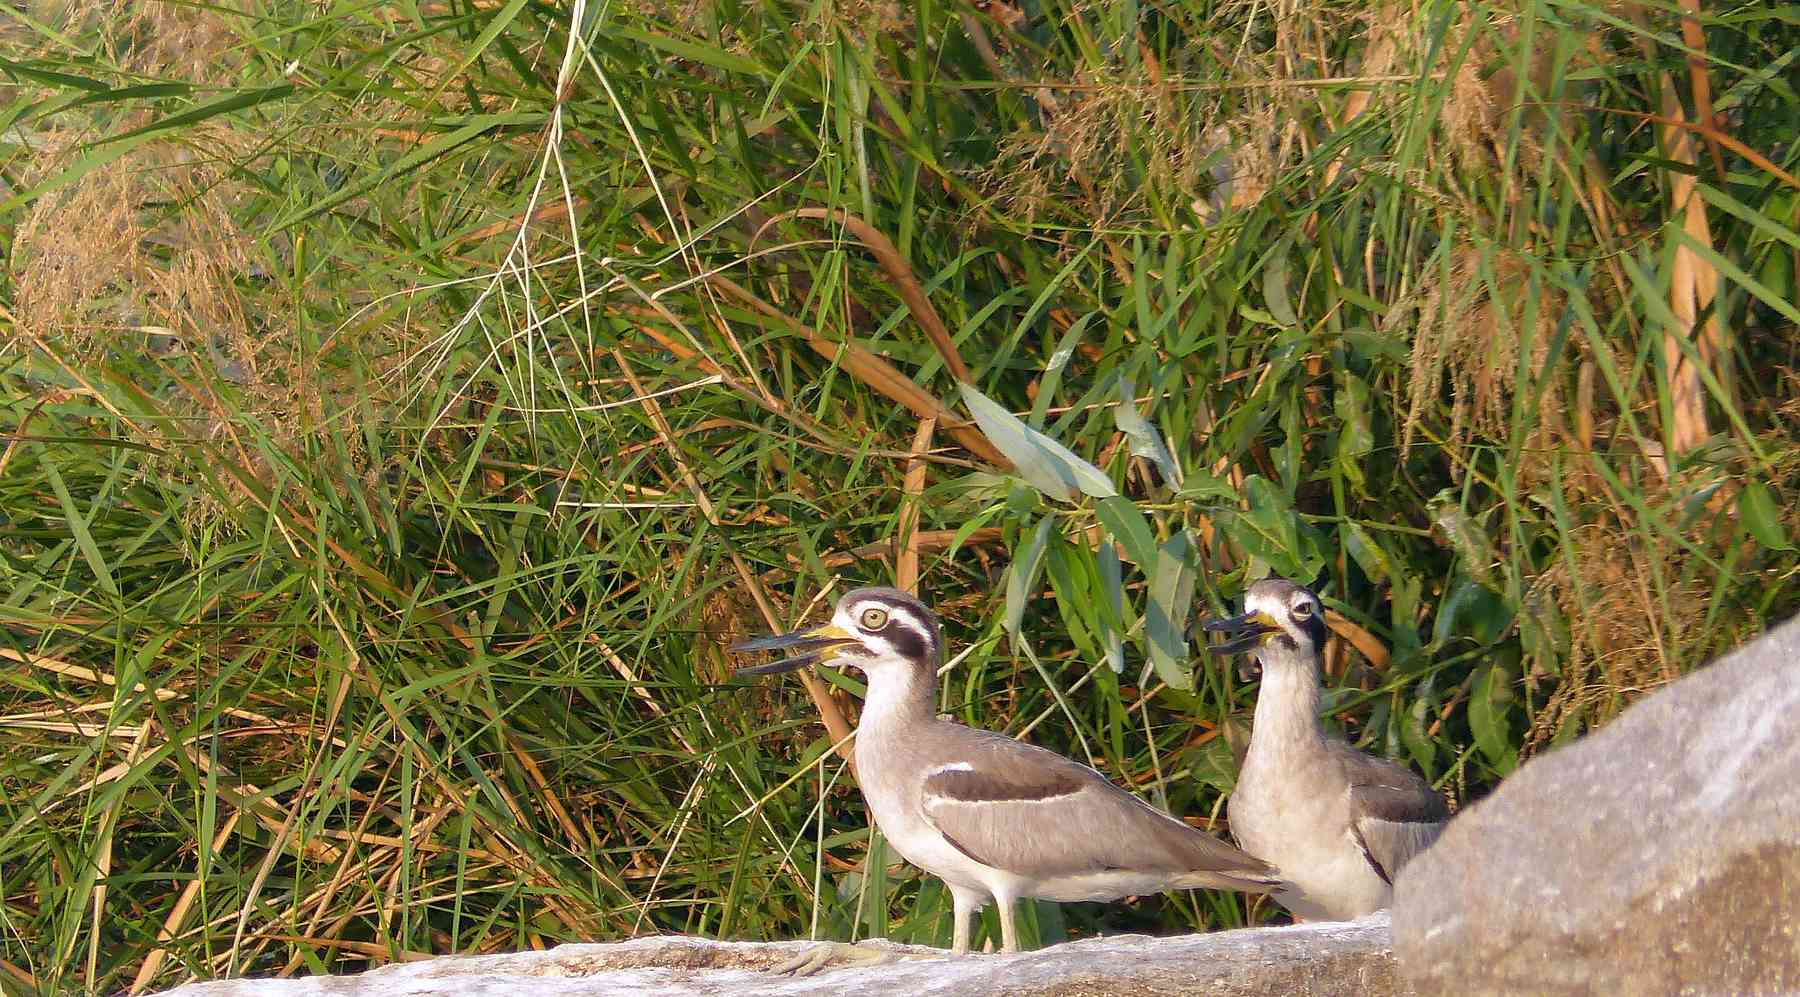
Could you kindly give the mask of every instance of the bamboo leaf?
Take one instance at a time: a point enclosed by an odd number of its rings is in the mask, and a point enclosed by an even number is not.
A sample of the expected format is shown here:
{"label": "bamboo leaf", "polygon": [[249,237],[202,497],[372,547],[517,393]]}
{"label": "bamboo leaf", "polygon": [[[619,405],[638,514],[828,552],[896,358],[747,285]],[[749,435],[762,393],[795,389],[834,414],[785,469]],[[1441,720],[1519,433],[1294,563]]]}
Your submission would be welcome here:
{"label": "bamboo leaf", "polygon": [[1045,434],[1031,427],[968,383],[959,385],[963,399],[984,434],[1016,467],[1022,478],[1048,497],[1060,501],[1072,501],[1077,490],[1094,498],[1108,498],[1118,494],[1111,480],[1100,470]]}
{"label": "bamboo leaf", "polygon": [[1293,239],[1285,239],[1270,251],[1262,272],[1262,287],[1266,309],[1276,324],[1291,328],[1301,324],[1293,306],[1288,284],[1289,256],[1293,246]]}
{"label": "bamboo leaf", "polygon": [[1136,410],[1135,387],[1129,379],[1120,381],[1120,402],[1114,409],[1116,426],[1129,439],[1133,455],[1149,460],[1156,466],[1164,481],[1178,490],[1183,484],[1182,471],[1155,427]]}
{"label": "bamboo leaf", "polygon": [[1436,745],[1427,732],[1433,718],[1431,712],[1435,704],[1430,696],[1421,694],[1415,698],[1405,712],[1393,714],[1399,726],[1400,739],[1419,768],[1429,777],[1436,772]]}
{"label": "bamboo leaf", "polygon": [[1507,715],[1513,698],[1511,688],[1513,677],[1511,670],[1498,664],[1485,667],[1478,673],[1470,696],[1469,715],[1471,730],[1482,752],[1501,774],[1509,773],[1517,765],[1517,752],[1512,746]]}
{"label": "bamboo leaf", "polygon": [[1473,578],[1459,577],[1451,586],[1439,608],[1434,627],[1433,645],[1442,648],[1458,637],[1467,637],[1482,645],[1496,643],[1512,624],[1513,615],[1500,594]]}
{"label": "bamboo leaf", "polygon": [[1362,380],[1354,375],[1346,373],[1343,377],[1343,383],[1334,400],[1334,410],[1341,426],[1334,460],[1338,471],[1357,494],[1366,495],[1366,463],[1373,449],[1374,441],[1371,423],[1368,388]]}
{"label": "bamboo leaf", "polygon": [[1778,551],[1793,550],[1794,546],[1786,535],[1773,494],[1766,484],[1759,481],[1751,481],[1745,486],[1739,497],[1738,506],[1740,517],[1749,533],[1765,548]]}
{"label": "bamboo leaf", "polygon": [[1147,520],[1130,499],[1120,496],[1100,500],[1096,507],[1097,517],[1111,535],[1123,544],[1130,559],[1143,569],[1153,566],[1157,559],[1157,549],[1155,537]]}
{"label": "bamboo leaf", "polygon": [[1193,689],[1186,635],[1195,582],[1195,548],[1186,530],[1176,532],[1158,551],[1150,586],[1150,596],[1145,618],[1145,629],[1150,660],[1159,678],[1177,690]]}
{"label": "bamboo leaf", "polygon": [[1317,576],[1326,561],[1316,530],[1301,523],[1288,497],[1273,483],[1258,475],[1250,475],[1245,482],[1245,491],[1250,507],[1247,511],[1235,512],[1222,520],[1227,534],[1253,558],[1272,572],[1283,577],[1308,583]]}
{"label": "bamboo leaf", "polygon": [[1104,599],[1102,610],[1097,616],[1101,623],[1101,636],[1108,664],[1114,674],[1122,674],[1124,667],[1124,649],[1123,642],[1124,620],[1123,576],[1121,564],[1114,545],[1102,543],[1097,554],[1097,567],[1102,586]]}
{"label": "bamboo leaf", "polygon": [[1004,630],[1016,640],[1019,635],[1026,605],[1034,593],[1042,567],[1046,543],[1055,522],[1055,513],[1044,515],[1037,525],[1023,551],[1017,554],[1007,575],[1006,590],[1006,610],[1003,622]]}

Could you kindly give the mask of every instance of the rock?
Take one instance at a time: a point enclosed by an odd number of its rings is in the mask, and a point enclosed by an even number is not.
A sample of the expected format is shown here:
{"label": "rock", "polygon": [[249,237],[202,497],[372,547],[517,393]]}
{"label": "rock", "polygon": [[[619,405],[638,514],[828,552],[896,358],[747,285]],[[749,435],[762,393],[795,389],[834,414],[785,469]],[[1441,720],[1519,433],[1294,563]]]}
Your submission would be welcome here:
{"label": "rock", "polygon": [[1360,921],[1232,931],[1164,938],[1131,935],[1086,939],[1019,954],[951,957],[943,950],[891,944],[892,950],[927,956],[870,967],[832,969],[802,980],[768,973],[809,943],[720,942],[680,936],[645,938],[620,943],[563,945],[547,951],[486,956],[446,957],[387,966],[358,975],[293,979],[246,979],[190,984],[167,993],[184,997],[413,997],[430,994],[567,997],[627,994],[631,997],[694,997],[698,995],[891,995],[897,997],[962,994],[1066,995],[1208,995],[1212,997],[1273,994],[1380,996],[1395,993],[1387,915],[1377,914]]}
{"label": "rock", "polygon": [[1403,978],[1422,993],[1655,994],[1800,992],[1800,618],[1640,701],[1596,734],[1526,764],[1488,797],[1454,819],[1438,842],[1399,876],[1392,912],[1396,956]]}

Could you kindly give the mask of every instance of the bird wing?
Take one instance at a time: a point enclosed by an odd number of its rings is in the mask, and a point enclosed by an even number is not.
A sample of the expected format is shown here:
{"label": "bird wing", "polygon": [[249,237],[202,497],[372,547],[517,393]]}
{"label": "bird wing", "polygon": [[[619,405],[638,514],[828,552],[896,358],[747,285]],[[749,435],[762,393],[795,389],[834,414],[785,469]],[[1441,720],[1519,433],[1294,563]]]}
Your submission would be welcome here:
{"label": "bird wing", "polygon": [[1215,874],[1221,887],[1264,888],[1276,881],[1274,870],[1258,860],[1157,810],[1109,782],[1099,772],[1049,751],[982,731],[970,731],[971,739],[958,747],[959,760],[933,769],[922,784],[922,804],[927,820],[952,846],[977,862],[1040,881],[1117,870],[1178,875]]}
{"label": "bird wing", "polygon": [[1355,751],[1346,745],[1340,755],[1348,779],[1352,818],[1350,832],[1381,879],[1389,882],[1410,859],[1434,842],[1450,816],[1442,796],[1414,773],[1392,762]]}

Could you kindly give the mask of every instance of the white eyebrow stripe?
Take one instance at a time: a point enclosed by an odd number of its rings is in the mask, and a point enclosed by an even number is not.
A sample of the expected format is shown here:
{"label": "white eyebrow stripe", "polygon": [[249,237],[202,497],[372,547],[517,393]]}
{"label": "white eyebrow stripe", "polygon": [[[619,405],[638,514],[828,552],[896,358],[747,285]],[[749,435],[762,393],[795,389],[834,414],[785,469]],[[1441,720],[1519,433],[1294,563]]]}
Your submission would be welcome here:
{"label": "white eyebrow stripe", "polygon": [[969,762],[952,762],[933,767],[925,773],[927,777],[945,772],[974,771],[974,767]]}
{"label": "white eyebrow stripe", "polygon": [[930,628],[915,617],[903,610],[896,610],[891,615],[891,620],[903,626],[924,639],[929,643],[933,640]]}

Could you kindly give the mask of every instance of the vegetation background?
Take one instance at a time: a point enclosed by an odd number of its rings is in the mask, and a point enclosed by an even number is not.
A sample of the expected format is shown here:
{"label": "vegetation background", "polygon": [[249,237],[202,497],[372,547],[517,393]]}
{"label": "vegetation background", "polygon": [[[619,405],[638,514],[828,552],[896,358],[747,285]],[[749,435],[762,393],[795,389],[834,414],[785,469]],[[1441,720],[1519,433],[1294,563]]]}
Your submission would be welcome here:
{"label": "vegetation background", "polygon": [[[938,606],[960,657],[943,677],[944,711],[1093,761],[1114,779],[1218,832],[1255,686],[1197,656],[1183,629],[1270,570],[1317,585],[1333,612],[1329,716],[1365,749],[1408,760],[1460,801],[1800,607],[1800,309],[1800,17],[1772,3],[991,0],[980,2],[257,0],[240,4],[34,0],[0,14],[0,918],[0,985],[11,992],[146,991],[201,976],[340,972],[386,961],[677,931],[732,938],[948,938],[948,898],[874,841],[838,743],[855,708],[854,678],[734,684],[727,642],[801,620],[850,584],[900,581]],[[1031,942],[1122,929],[1176,932],[1278,918],[1242,896],[1195,894],[1027,911]]]}

